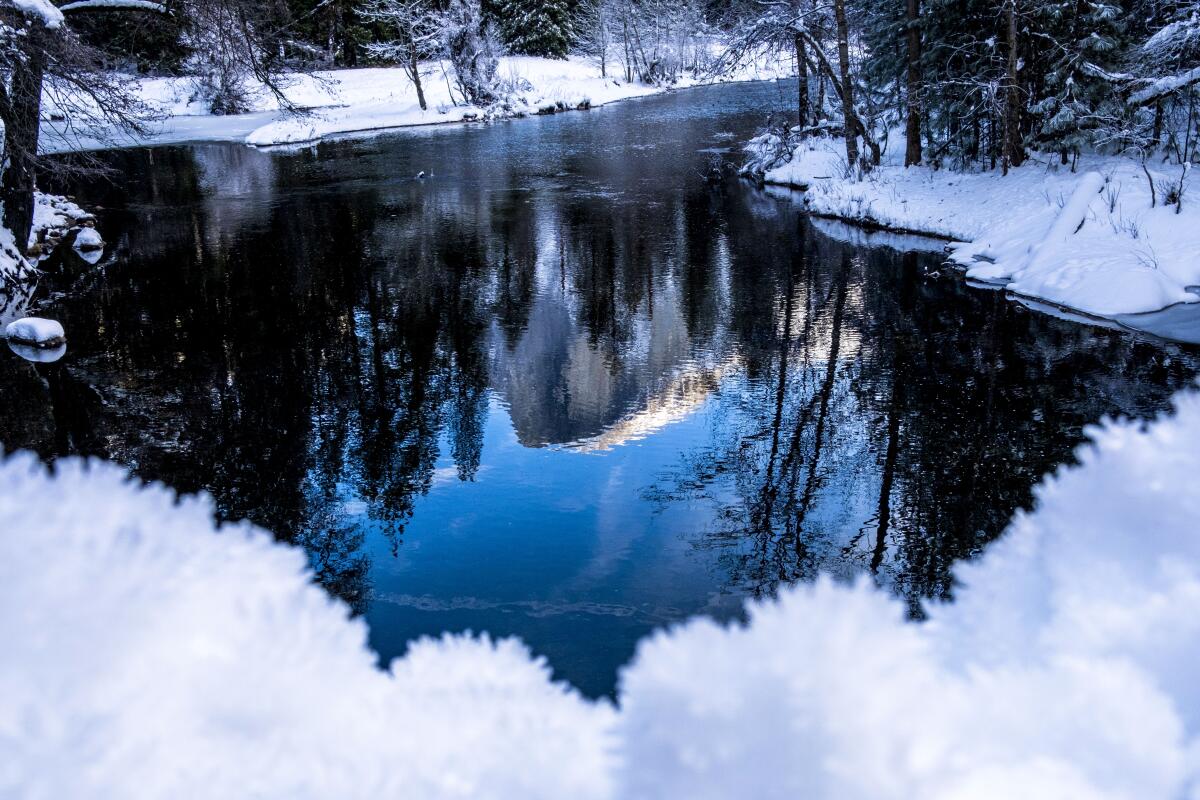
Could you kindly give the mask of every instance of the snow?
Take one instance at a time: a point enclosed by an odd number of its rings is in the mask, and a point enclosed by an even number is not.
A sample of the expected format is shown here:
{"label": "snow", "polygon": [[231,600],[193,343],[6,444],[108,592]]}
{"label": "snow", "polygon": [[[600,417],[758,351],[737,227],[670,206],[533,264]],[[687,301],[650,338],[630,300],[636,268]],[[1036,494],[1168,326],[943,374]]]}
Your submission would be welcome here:
{"label": "snow", "polygon": [[[421,111],[413,85],[399,67],[358,68],[287,76],[283,82],[290,101],[312,113],[294,116],[281,111],[276,97],[260,87],[248,86],[253,112],[234,116],[212,116],[198,96],[194,78],[131,78],[136,95],[165,118],[147,138],[131,138],[106,128],[87,128],[81,121],[55,122],[50,117],[71,111],[57,106],[52,95],[44,96],[43,149],[54,152],[107,147],[199,141],[239,141],[261,146],[307,142],[331,135],[387,128],[424,125],[536,113],[545,108],[574,109],[583,104],[593,107],[625,99],[658,94],[669,88],[600,77],[597,65],[578,57],[562,60],[522,56],[501,57],[497,75],[510,85],[508,106],[486,109],[456,104],[449,87],[453,82],[448,62],[426,62],[421,68],[428,109]],[[787,76],[791,67],[765,62],[747,66],[729,79],[746,80]],[[676,83],[676,89],[695,85],[702,80],[692,77]]]}
{"label": "snow", "polygon": [[62,325],[56,321],[37,317],[26,317],[12,322],[6,326],[5,335],[10,340],[15,340],[20,343],[43,345],[56,345],[66,337]]}
{"label": "snow", "polygon": [[100,234],[94,228],[84,227],[77,232],[73,243],[73,247],[80,250],[89,251],[94,251],[103,248],[104,242]]}
{"label": "snow", "polygon": [[[912,233],[924,233],[958,241],[951,255],[972,279],[993,283],[1014,293],[1088,315],[1106,318],[1161,310],[1179,303],[1196,303],[1200,297],[1188,288],[1200,284],[1200,210],[1185,193],[1182,211],[1162,205],[1162,190],[1157,190],[1157,207],[1151,207],[1151,191],[1139,161],[1116,156],[1085,156],[1075,174],[1055,158],[1035,159],[1003,176],[1000,171],[970,172],[903,167],[899,162],[904,150],[902,136],[890,146],[883,164],[859,181],[847,180],[841,141],[814,137],[796,149],[791,161],[766,172],[767,183],[807,188],[802,202],[815,213]],[[1180,180],[1180,168],[1166,163],[1149,165],[1156,185]]]}
{"label": "snow", "polygon": [[[93,216],[66,197],[39,193],[35,194],[34,217],[27,249],[28,257],[24,257],[17,251],[14,234],[0,224],[0,291],[29,281],[36,275],[35,256],[48,257],[56,245],[70,230],[93,220]],[[83,233],[84,228],[80,228],[80,234],[86,242],[91,236],[100,236],[94,230],[92,234]],[[96,263],[93,259],[84,259]]]}
{"label": "snow", "polygon": [[1151,423],[1109,422],[1089,430],[1094,442],[1037,490],[1035,511],[1018,514],[1006,534],[976,562],[958,566],[955,603],[929,605],[925,623],[910,622],[901,603],[866,581],[842,586],[826,578],[749,607],[749,623],[723,627],[702,618],[648,638],[622,675],[619,706],[589,701],[549,679],[547,667],[516,642],[456,635],[420,641],[385,671],[376,668],[363,625],[312,583],[303,553],[246,524],[214,526],[212,502],[133,482],[117,466],[73,459],[58,460],[53,475],[28,454],[0,463],[0,676],[0,796],[119,798],[206,796],[493,798],[780,797],[855,798],[1200,798],[1200,560],[1200,393],[1178,396],[1176,414]]}
{"label": "snow", "polygon": [[147,11],[159,13],[167,13],[166,5],[148,0],[74,0],[59,7],[60,12],[87,10],[109,10],[114,9]]}
{"label": "snow", "polygon": [[12,4],[27,17],[36,18],[48,29],[57,29],[62,25],[64,18],[61,10],[53,5],[49,0],[11,0]]}
{"label": "snow", "polygon": [[1166,76],[1156,79],[1143,88],[1132,94],[1129,100],[1135,104],[1145,104],[1170,93],[1187,87],[1200,81],[1200,67],[1196,67],[1178,75]]}
{"label": "snow", "polygon": [[[25,280],[31,269],[29,262],[20,254],[16,246],[15,237],[9,229],[0,222],[0,289],[5,289],[13,284]],[[2,219],[2,205],[0,205],[0,219]]]}
{"label": "snow", "polygon": [[161,486],[136,486],[117,466],[71,459],[57,462],[54,478],[26,454],[0,465],[0,574],[0,637],[0,797],[159,798],[163,797],[414,798],[594,798],[608,796],[612,764],[605,743],[612,711],[550,682],[547,669],[515,641],[453,636],[414,643],[407,657],[381,672],[366,645],[366,627],[309,581],[304,554],[245,524],[214,528],[210,499],[178,499]]}

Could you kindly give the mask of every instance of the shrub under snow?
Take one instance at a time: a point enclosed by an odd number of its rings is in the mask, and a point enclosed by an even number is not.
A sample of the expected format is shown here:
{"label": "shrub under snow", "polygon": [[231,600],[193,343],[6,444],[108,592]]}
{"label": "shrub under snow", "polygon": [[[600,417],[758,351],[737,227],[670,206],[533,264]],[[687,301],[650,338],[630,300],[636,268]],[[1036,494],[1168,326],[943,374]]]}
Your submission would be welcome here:
{"label": "shrub under snow", "polygon": [[15,456],[0,471],[0,797],[162,797],[661,798],[1200,798],[1200,393],[1180,396],[1176,415],[1151,424],[1110,423],[1096,429],[1078,467],[1063,470],[1040,487],[1036,512],[1017,516],[1008,534],[977,562],[959,567],[956,603],[931,605],[925,623],[907,622],[901,604],[865,582],[846,587],[826,580],[785,592],[779,601],[751,606],[749,625],[724,627],[702,619],[647,639],[623,675],[619,710],[551,683],[545,667],[516,642],[453,637],[421,641],[386,672],[376,669],[362,625],[311,583],[303,555],[246,524],[214,528],[210,501],[137,486],[116,466],[67,460],[53,477],[29,455]]}

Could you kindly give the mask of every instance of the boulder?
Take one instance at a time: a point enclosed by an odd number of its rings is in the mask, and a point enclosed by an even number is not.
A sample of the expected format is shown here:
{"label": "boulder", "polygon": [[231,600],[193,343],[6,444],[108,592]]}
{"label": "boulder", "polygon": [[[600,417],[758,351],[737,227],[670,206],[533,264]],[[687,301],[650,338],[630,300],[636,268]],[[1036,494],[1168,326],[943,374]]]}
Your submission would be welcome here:
{"label": "boulder", "polygon": [[66,343],[65,333],[61,324],[57,321],[35,317],[26,317],[10,323],[5,330],[5,334],[10,343],[47,349],[56,348]]}

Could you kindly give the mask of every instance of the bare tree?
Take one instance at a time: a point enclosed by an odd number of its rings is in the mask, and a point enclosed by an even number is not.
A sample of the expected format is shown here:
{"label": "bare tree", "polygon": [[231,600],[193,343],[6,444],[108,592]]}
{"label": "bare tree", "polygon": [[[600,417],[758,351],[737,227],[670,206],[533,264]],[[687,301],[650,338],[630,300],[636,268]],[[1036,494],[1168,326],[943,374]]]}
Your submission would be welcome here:
{"label": "bare tree", "polygon": [[438,56],[441,51],[440,25],[438,16],[427,0],[369,0],[359,11],[363,19],[383,26],[395,35],[396,39],[367,45],[367,52],[376,57],[392,60],[400,64],[415,88],[421,110],[428,109],[420,73],[420,61]]}
{"label": "bare tree", "polygon": [[583,0],[578,10],[577,31],[577,46],[580,51],[592,59],[599,65],[602,77],[607,77],[607,68],[615,41],[614,23],[617,16],[612,0]]}

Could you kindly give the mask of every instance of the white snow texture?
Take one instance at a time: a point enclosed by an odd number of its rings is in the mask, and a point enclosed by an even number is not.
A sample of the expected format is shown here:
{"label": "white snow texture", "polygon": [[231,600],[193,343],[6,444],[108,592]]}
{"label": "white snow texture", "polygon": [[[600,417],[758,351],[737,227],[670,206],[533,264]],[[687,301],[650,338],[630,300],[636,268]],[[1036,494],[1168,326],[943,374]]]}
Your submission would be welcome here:
{"label": "white snow texture", "polygon": [[927,622],[908,622],[901,604],[865,581],[849,587],[824,579],[750,608],[750,624],[722,627],[703,618],[648,638],[622,677],[619,707],[590,702],[549,680],[546,667],[516,642],[452,636],[421,641],[386,671],[377,670],[361,623],[309,581],[304,555],[246,524],[214,528],[211,501],[135,484],[117,467],[99,462],[59,461],[54,477],[29,454],[0,464],[0,794],[20,798],[278,797],[283,798],[924,798],[1199,799],[1200,790],[1200,443],[1200,393],[1180,395],[1175,415],[1150,423],[1105,423],[1079,453],[1080,466],[1063,469],[1038,489],[1036,511],[1018,515],[1005,536],[975,563],[958,567],[957,602],[929,606]]}
{"label": "white snow texture", "polygon": [[62,325],[57,321],[36,317],[26,317],[14,321],[8,324],[5,330],[6,338],[21,342],[43,344],[62,340],[65,336]]}
{"label": "white snow texture", "polygon": [[[1140,162],[1129,157],[1088,155],[1081,175],[1052,159],[1030,162],[1004,176],[1000,170],[959,172],[951,169],[904,168],[902,135],[886,151],[882,164],[861,180],[847,179],[843,143],[827,137],[811,137],[795,149],[790,160],[766,171],[765,182],[807,188],[802,201],[811,212],[903,231],[926,233],[958,240],[951,257],[973,279],[1002,286],[1012,292],[1099,318],[1142,313],[1200,301],[1200,295],[1190,288],[1200,284],[1200,206],[1184,202],[1181,209],[1164,204],[1163,197],[1154,197]],[[1155,163],[1147,166],[1156,183],[1180,182],[1182,169]],[[751,143],[752,150],[763,145],[761,138]]]}

